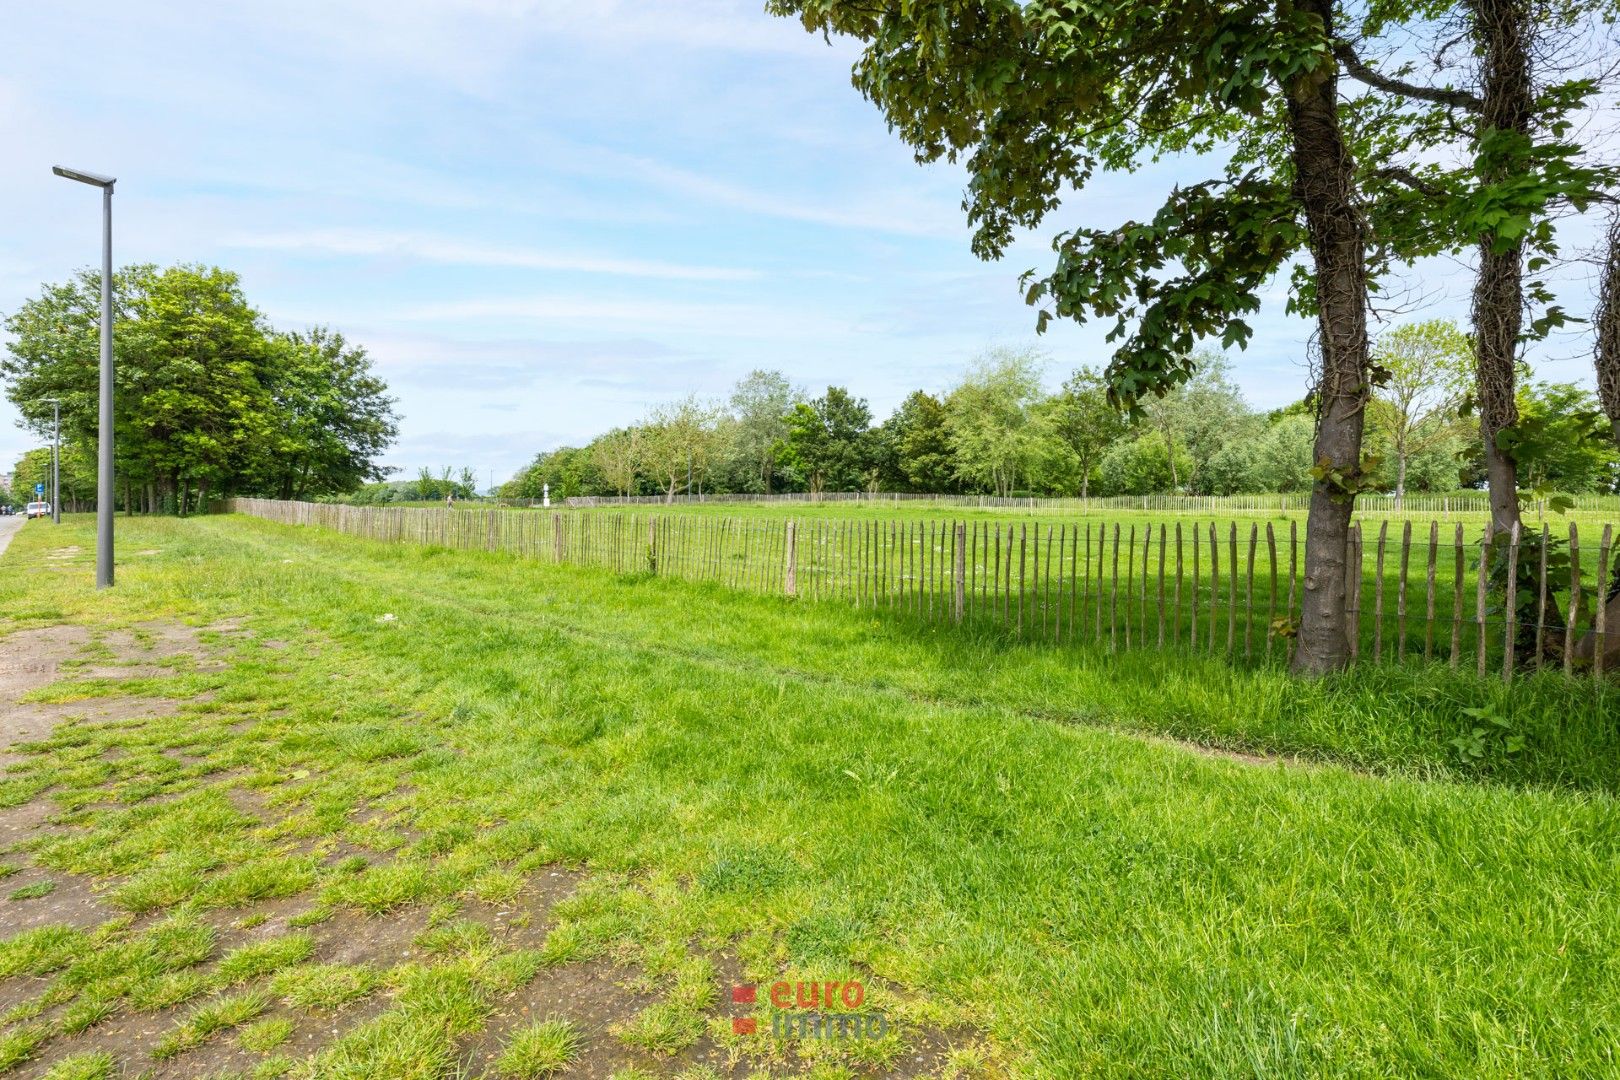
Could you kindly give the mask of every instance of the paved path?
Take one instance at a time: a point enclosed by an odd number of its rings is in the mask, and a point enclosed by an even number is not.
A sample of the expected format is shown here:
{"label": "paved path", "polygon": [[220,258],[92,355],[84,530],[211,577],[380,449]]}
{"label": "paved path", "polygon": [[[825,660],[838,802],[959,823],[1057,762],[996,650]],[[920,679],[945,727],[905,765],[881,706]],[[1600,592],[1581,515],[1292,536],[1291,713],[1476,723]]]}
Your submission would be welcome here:
{"label": "paved path", "polygon": [[4,553],[11,540],[22,526],[26,519],[23,515],[17,514],[8,516],[0,516],[0,554]]}

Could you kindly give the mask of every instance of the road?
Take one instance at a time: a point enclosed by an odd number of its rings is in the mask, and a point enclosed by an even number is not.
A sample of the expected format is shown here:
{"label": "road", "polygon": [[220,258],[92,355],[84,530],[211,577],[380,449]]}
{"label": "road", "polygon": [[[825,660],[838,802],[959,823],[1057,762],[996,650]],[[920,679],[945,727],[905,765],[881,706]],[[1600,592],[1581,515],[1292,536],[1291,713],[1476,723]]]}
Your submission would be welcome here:
{"label": "road", "polygon": [[20,529],[26,518],[20,515],[0,516],[0,554],[3,554],[12,539]]}

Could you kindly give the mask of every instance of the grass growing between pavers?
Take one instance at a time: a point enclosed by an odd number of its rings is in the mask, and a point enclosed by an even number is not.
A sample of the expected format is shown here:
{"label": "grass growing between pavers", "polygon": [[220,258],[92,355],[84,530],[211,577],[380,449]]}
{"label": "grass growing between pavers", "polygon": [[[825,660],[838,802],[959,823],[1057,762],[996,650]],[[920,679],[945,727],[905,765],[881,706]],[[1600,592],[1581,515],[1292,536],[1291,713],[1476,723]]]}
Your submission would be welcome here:
{"label": "grass growing between pavers", "polygon": [[[868,1003],[922,1029],[957,1033],[933,1069],[1056,1075],[1581,1075],[1613,1071],[1620,997],[1615,702],[1553,677],[1505,689],[1436,669],[1385,670],[1303,688],[1275,672],[1226,672],[1218,661],[1037,647],[864,613],[476,554],[390,547],[237,519],[119,522],[130,558],[113,593],[94,594],[84,565],[44,561],[48,548],[90,541],[84,524],[26,528],[0,566],[0,611],[14,630],[69,621],[102,628],[177,617],[205,625],[242,616],[253,637],[226,636],[226,669],[176,663],[160,675],[61,682],[33,696],[62,703],[135,693],[189,702],[178,715],[129,725],[66,724],[0,780],[0,805],[50,801],[56,821],[4,861],[98,881],[109,919],[98,927],[45,926],[0,943],[0,976],[32,990],[0,1027],[0,1060],[43,1062],[130,1012],[160,1016],[176,1058],[254,1040],[260,1025],[310,1014],[355,1020],[307,1060],[267,1046],[262,1068],[310,1076],[480,1075],[535,1021],[490,1034],[511,994],[605,957],[625,964],[637,1007],[600,1030],[579,1029],[580,1054],[607,1043],[656,1076],[707,1067],[900,1073],[917,1046],[904,1035],[828,1049],[760,1035],[734,1036],[718,996],[729,981],[873,979],[905,988]],[[461,910],[510,900],[555,863],[589,868],[523,948],[479,934]],[[426,912],[408,962],[336,964],[297,943],[347,918],[364,924]],[[1464,757],[1451,742],[1482,705],[1510,718],[1525,750]],[[1125,729],[1251,752],[1303,754],[1321,766],[1237,761],[1138,738]],[[281,925],[227,947],[214,927],[275,903],[298,907]]]}

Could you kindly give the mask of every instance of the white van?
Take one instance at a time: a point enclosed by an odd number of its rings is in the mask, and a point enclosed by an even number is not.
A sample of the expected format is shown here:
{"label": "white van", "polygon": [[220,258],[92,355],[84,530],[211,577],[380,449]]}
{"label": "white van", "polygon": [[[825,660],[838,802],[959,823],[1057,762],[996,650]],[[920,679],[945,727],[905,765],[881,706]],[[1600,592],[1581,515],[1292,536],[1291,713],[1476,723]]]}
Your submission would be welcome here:
{"label": "white van", "polygon": [[51,503],[37,501],[28,503],[25,512],[28,519],[48,517],[52,515]]}

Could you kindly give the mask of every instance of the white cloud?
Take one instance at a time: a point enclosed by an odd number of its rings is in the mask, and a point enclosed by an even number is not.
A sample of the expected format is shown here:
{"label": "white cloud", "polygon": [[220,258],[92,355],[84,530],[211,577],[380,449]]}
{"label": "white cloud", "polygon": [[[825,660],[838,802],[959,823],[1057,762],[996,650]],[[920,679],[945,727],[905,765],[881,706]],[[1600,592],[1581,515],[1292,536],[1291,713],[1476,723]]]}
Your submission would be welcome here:
{"label": "white cloud", "polygon": [[487,324],[506,322],[539,322],[567,328],[610,329],[624,333],[681,332],[703,337],[730,338],[825,338],[849,332],[850,324],[835,315],[756,304],[580,294],[540,294],[528,296],[471,299],[425,304],[391,313],[390,320],[402,323],[422,322]]}
{"label": "white cloud", "polygon": [[445,264],[564,271],[608,275],[696,281],[740,281],[758,277],[757,271],[747,269],[678,264],[649,260],[546,251],[529,247],[489,245],[421,234],[355,229],[327,229],[277,233],[239,234],[220,241],[226,247],[358,257],[381,257]]}

